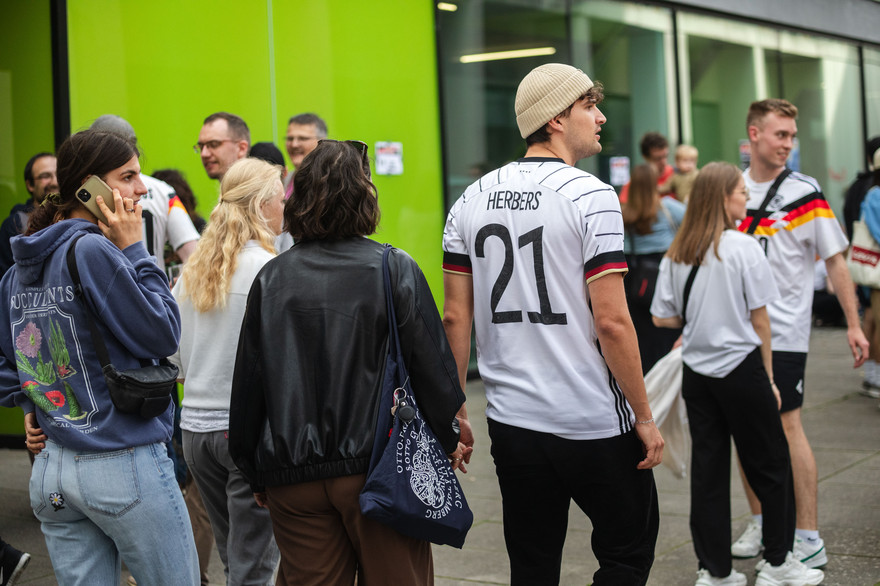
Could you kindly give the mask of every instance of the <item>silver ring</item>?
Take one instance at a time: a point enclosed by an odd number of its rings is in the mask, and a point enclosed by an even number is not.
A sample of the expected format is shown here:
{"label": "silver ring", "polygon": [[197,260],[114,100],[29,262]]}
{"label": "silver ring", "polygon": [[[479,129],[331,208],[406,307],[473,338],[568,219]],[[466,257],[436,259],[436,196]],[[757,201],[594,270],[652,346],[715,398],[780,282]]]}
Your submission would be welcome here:
{"label": "silver ring", "polygon": [[134,208],[130,209],[125,210],[130,213],[134,213],[135,212]]}

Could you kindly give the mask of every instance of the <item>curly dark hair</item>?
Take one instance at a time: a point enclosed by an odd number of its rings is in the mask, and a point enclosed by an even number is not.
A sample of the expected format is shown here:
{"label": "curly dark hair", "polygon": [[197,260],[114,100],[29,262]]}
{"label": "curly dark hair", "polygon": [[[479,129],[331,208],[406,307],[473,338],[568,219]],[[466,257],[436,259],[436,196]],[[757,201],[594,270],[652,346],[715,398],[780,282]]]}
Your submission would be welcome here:
{"label": "curly dark hair", "polygon": [[57,175],[60,194],[48,194],[42,205],[36,207],[30,215],[26,234],[30,235],[56,222],[70,217],[72,211],[82,204],[75,197],[76,191],[89,175],[95,175],[103,179],[109,172],[122,166],[133,157],[140,155],[135,145],[116,134],[100,131],[86,130],[77,133],[66,139],[57,152]]}
{"label": "curly dark hair", "polygon": [[323,140],[304,160],[294,176],[294,186],[293,193],[286,203],[284,211],[285,226],[295,241],[318,240],[336,240],[356,236],[365,236],[375,233],[380,217],[376,188],[365,171],[363,155],[357,148],[344,142]]}

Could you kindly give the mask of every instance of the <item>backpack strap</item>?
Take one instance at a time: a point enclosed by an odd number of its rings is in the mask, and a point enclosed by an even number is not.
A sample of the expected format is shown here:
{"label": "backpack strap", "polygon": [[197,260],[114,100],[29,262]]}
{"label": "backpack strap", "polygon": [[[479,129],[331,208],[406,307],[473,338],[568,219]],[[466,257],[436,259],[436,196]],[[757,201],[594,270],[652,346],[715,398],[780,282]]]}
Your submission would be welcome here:
{"label": "backpack strap", "polygon": [[77,298],[79,298],[85,308],[85,312],[95,350],[102,368],[106,367],[111,364],[104,340],[93,318],[91,310],[84,296],[83,289],[77,265],[75,252],[76,244],[85,234],[80,234],[73,238],[67,251],[66,258],[68,269],[74,283],[74,291]]}

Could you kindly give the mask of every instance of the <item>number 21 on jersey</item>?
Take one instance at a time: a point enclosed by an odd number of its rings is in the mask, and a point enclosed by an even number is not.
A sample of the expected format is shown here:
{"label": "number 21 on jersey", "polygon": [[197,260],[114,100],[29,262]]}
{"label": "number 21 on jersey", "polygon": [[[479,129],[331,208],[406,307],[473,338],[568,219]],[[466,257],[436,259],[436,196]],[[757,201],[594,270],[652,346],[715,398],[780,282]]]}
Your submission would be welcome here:
{"label": "number 21 on jersey", "polygon": [[[510,232],[504,225],[493,223],[485,226],[477,232],[474,251],[477,258],[485,258],[485,242],[491,237],[498,238],[504,245],[504,262],[492,288],[490,303],[492,314],[492,323],[498,324],[523,322],[522,310],[496,311],[515,270],[524,270],[514,265],[515,251]],[[537,289],[540,311],[527,311],[528,318],[531,323],[547,325],[563,325],[567,323],[566,313],[554,313],[551,307],[544,270],[543,251],[543,226],[540,226],[518,237],[517,242],[518,249],[531,245],[533,254],[534,277],[533,281]]]}

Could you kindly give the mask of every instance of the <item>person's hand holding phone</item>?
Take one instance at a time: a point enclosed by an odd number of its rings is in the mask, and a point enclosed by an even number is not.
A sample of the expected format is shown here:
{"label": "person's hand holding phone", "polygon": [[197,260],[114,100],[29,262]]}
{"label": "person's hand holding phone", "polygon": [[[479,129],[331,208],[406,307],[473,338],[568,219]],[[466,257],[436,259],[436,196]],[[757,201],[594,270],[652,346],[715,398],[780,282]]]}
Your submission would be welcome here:
{"label": "person's hand holding phone", "polygon": [[98,225],[104,235],[114,243],[121,251],[129,246],[142,240],[142,207],[129,198],[122,198],[119,190],[115,188],[112,191],[115,204],[115,211],[111,211],[100,195],[96,196],[97,205],[107,219],[107,224],[99,220]]}

